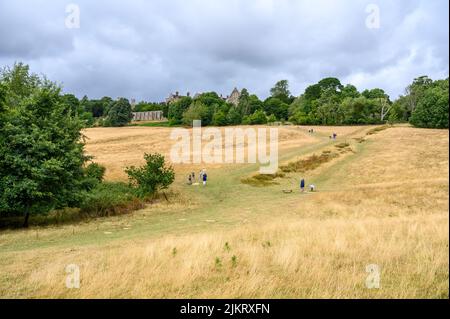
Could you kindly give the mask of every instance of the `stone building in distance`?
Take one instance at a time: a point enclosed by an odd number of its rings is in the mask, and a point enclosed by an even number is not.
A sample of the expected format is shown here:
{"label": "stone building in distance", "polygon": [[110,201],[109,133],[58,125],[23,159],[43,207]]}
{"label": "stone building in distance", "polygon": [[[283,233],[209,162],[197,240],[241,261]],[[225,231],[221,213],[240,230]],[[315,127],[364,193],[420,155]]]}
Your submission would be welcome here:
{"label": "stone building in distance", "polygon": [[236,106],[238,105],[240,96],[241,94],[237,88],[235,87],[230,96],[227,97],[226,102],[229,103],[230,103]]}
{"label": "stone building in distance", "polygon": [[[238,105],[241,94],[240,91],[236,88],[234,88],[230,95],[225,98],[220,95],[220,97],[228,103],[232,104],[236,106]],[[164,101],[168,104],[175,102],[184,97],[189,97],[191,93],[187,92],[186,96],[180,95],[178,91],[174,93],[171,93]],[[192,97],[195,99],[199,96],[200,96],[201,93],[197,93]]]}

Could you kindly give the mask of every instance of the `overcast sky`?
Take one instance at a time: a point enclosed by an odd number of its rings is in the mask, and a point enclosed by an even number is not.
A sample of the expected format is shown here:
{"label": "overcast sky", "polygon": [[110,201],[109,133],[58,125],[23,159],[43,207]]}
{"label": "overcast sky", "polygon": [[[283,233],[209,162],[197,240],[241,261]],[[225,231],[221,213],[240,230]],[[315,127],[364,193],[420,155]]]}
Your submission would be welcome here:
{"label": "overcast sky", "polygon": [[[63,85],[64,91],[96,98],[104,96],[133,98],[154,101],[161,101],[171,92],[193,92],[214,91],[227,95],[234,87],[245,88],[263,98],[267,97],[270,89],[277,80],[289,79],[292,94],[299,95],[309,85],[327,76],[338,77],[344,84],[351,83],[360,89],[382,87],[395,99],[415,77],[426,74],[435,79],[449,77],[449,0],[353,0],[330,1],[270,0],[155,0],[151,1],[137,0],[122,1],[0,0],[0,66],[11,65],[16,61],[22,61],[30,65],[33,72],[45,74],[48,78]],[[80,10],[79,28],[76,28],[76,12],[67,4],[77,4]],[[379,10],[379,22],[376,9],[368,4],[375,4]]]}

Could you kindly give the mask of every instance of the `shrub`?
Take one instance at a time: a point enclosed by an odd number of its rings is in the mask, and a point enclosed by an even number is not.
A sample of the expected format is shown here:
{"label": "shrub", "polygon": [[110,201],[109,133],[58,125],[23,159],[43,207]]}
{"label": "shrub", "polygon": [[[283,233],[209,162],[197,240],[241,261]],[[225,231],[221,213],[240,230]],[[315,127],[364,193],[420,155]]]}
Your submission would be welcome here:
{"label": "shrub", "polygon": [[104,181],[103,180],[106,169],[105,167],[97,163],[90,163],[85,169],[85,174],[87,178],[91,178],[95,179],[100,182]]}
{"label": "shrub", "polygon": [[81,212],[82,214],[86,214],[93,217],[100,217],[120,214],[127,213],[134,210],[139,209],[144,207],[144,203],[137,197],[133,189],[129,187],[126,183],[116,182],[117,183],[107,182],[102,183],[98,183],[91,191],[87,192],[85,197],[80,206]]}
{"label": "shrub", "polygon": [[166,166],[165,159],[163,155],[156,153],[154,154],[145,154],[144,157],[146,165],[137,168],[133,166],[127,167],[125,171],[128,175],[131,187],[134,187],[139,197],[145,197],[149,195],[153,195],[160,190],[168,188],[170,184],[174,181],[175,176],[173,168],[170,166]]}

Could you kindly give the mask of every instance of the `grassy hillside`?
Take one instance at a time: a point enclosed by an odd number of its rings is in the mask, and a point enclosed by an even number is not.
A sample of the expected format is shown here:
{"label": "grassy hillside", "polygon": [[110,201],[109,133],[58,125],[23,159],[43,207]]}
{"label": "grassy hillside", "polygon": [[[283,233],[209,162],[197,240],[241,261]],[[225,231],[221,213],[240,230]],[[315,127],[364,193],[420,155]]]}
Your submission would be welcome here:
{"label": "grassy hillside", "polygon": [[[92,298],[107,297],[184,297],[353,298],[448,298],[448,242],[448,149],[448,130],[428,130],[399,126],[381,130],[368,126],[350,127],[316,127],[314,136],[307,133],[308,128],[280,127],[280,161],[285,165],[327,152],[337,153],[335,157],[303,173],[290,172],[267,187],[256,187],[242,183],[242,179],[253,176],[259,168],[255,165],[177,165],[177,179],[171,191],[168,202],[162,199],[133,214],[93,220],[77,224],[0,232],[0,297]],[[139,163],[144,152],[158,151],[168,156],[170,128],[156,127],[123,127],[87,129],[87,151],[107,167],[108,180],[124,180],[123,167]],[[81,289],[66,289],[65,284],[65,267],[70,264],[80,265]],[[209,181],[207,187],[185,185],[185,174],[208,168]],[[381,289],[368,289],[365,284],[368,264],[377,264],[381,270]],[[316,193],[299,193],[298,182],[302,176],[318,187]],[[332,131],[338,134],[338,141],[328,139]]]}

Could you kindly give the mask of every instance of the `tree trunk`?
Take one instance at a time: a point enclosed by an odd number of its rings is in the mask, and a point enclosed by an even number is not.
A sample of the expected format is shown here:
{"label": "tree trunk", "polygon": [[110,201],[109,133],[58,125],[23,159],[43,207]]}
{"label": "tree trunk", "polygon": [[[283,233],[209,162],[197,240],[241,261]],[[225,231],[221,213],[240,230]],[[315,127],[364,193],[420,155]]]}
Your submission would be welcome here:
{"label": "tree trunk", "polygon": [[27,207],[26,211],[23,225],[23,228],[28,228],[29,226],[28,222],[29,218],[29,214],[30,216],[29,211]]}

